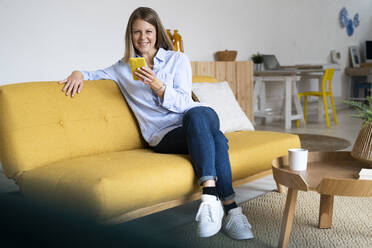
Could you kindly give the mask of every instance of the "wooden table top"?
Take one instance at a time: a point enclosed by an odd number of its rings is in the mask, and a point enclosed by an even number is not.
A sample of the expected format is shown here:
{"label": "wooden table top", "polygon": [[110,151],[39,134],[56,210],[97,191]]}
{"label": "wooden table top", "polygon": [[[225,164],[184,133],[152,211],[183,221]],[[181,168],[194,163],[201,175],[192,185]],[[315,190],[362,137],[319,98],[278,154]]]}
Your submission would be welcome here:
{"label": "wooden table top", "polygon": [[308,163],[306,171],[293,171],[289,169],[287,156],[281,157],[273,161],[272,167],[275,180],[279,183],[289,187],[305,191],[309,190],[318,191],[318,192],[330,190],[337,195],[339,195],[372,196],[372,180],[358,180],[358,174],[362,168],[368,168],[366,164],[351,157],[350,152],[308,152]]}
{"label": "wooden table top", "polygon": [[280,66],[283,68],[289,68],[304,69],[323,69],[323,65],[318,64],[320,65],[313,64],[315,65],[307,64],[306,65],[304,64],[302,65],[294,65]]}
{"label": "wooden table top", "polygon": [[288,76],[297,76],[302,74],[315,73],[324,73],[325,70],[323,69],[304,69],[292,68],[294,69],[290,69],[284,70],[286,69],[280,70],[265,70],[257,72],[254,72],[254,76],[257,77],[268,77],[283,76],[281,77]]}
{"label": "wooden table top", "polygon": [[[307,169],[306,171],[299,171],[294,173],[296,173],[302,176],[302,177],[311,190],[315,190],[324,178],[328,178],[351,179],[357,179],[358,174],[363,167],[361,162],[350,161],[324,161],[308,162]],[[286,170],[290,170],[288,165],[283,165],[279,168]]]}
{"label": "wooden table top", "polygon": [[363,76],[372,75],[372,68],[368,67],[362,67],[356,68],[348,67],[344,69],[346,70],[345,71],[346,75],[353,76]]}
{"label": "wooden table top", "polygon": [[296,76],[297,74],[296,70],[263,70],[265,71],[254,72],[254,76],[258,77],[261,76]]}

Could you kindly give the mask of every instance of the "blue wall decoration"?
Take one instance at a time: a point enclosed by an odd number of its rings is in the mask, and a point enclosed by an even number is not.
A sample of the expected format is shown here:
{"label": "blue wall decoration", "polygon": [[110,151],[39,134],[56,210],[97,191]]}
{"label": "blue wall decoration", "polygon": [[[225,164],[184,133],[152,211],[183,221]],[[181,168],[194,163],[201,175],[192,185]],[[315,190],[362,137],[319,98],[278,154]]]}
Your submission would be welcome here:
{"label": "blue wall decoration", "polygon": [[358,27],[360,23],[359,16],[359,15],[357,12],[354,16],[353,22],[355,27]]}
{"label": "blue wall decoration", "polygon": [[352,36],[352,35],[354,32],[355,28],[359,26],[360,22],[358,13],[355,14],[353,19],[350,18],[347,10],[346,7],[343,7],[340,12],[340,23],[342,28],[346,27],[346,31],[348,35],[348,36]]}
{"label": "blue wall decoration", "polygon": [[349,17],[347,9],[344,6],[341,10],[340,15],[340,22],[342,27],[346,27],[349,19]]}
{"label": "blue wall decoration", "polygon": [[348,36],[352,36],[352,35],[354,32],[354,25],[352,20],[350,19],[349,18],[346,28]]}

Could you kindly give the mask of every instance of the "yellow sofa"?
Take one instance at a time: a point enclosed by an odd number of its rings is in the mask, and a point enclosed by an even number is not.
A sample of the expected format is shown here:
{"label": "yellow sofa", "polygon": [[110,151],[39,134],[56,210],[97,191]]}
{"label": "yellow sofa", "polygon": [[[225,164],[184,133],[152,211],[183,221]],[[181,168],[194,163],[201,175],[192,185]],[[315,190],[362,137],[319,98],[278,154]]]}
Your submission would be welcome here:
{"label": "yellow sofa", "polygon": [[[74,98],[68,97],[61,92],[62,86],[55,82],[36,82],[5,85],[0,87],[0,156],[3,169],[7,177],[15,180],[24,196],[33,199],[40,199],[70,207],[87,213],[102,221],[116,223],[139,217],[196,199],[200,196],[200,190],[191,163],[186,155],[157,154],[147,147],[142,138],[135,119],[115,82],[109,80],[85,81],[84,91]],[[235,186],[270,173],[272,159],[286,154],[288,148],[301,147],[298,136],[289,134],[263,131],[245,131],[228,133],[233,180]]]}

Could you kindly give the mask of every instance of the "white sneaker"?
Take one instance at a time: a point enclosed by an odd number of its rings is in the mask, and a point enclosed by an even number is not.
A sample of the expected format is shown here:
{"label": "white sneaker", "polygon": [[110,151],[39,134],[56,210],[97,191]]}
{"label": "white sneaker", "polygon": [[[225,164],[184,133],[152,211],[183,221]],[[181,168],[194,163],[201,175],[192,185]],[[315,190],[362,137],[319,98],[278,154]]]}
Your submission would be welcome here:
{"label": "white sneaker", "polygon": [[250,239],[252,239],[254,236],[251,230],[251,226],[248,221],[246,217],[242,212],[241,206],[236,208],[232,209],[229,211],[227,216],[224,221],[224,232],[230,237],[237,240]]}
{"label": "white sneaker", "polygon": [[197,230],[199,237],[209,237],[215,235],[221,229],[223,216],[224,216],[224,211],[220,200],[216,196],[204,194],[201,197],[201,201],[202,201],[200,205],[195,219],[198,223]]}

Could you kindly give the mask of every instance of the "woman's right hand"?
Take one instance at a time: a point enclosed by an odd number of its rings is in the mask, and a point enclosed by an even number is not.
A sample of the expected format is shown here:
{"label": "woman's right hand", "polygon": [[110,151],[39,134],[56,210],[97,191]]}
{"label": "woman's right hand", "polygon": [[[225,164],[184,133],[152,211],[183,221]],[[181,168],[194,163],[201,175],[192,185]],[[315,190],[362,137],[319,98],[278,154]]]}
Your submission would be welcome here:
{"label": "woman's right hand", "polygon": [[76,93],[80,93],[83,87],[83,80],[84,82],[83,74],[79,71],[73,71],[70,76],[66,78],[66,79],[59,82],[59,84],[61,84],[65,83],[65,85],[62,90],[64,92],[66,92],[66,96],[69,96],[71,93],[71,97],[74,97]]}

